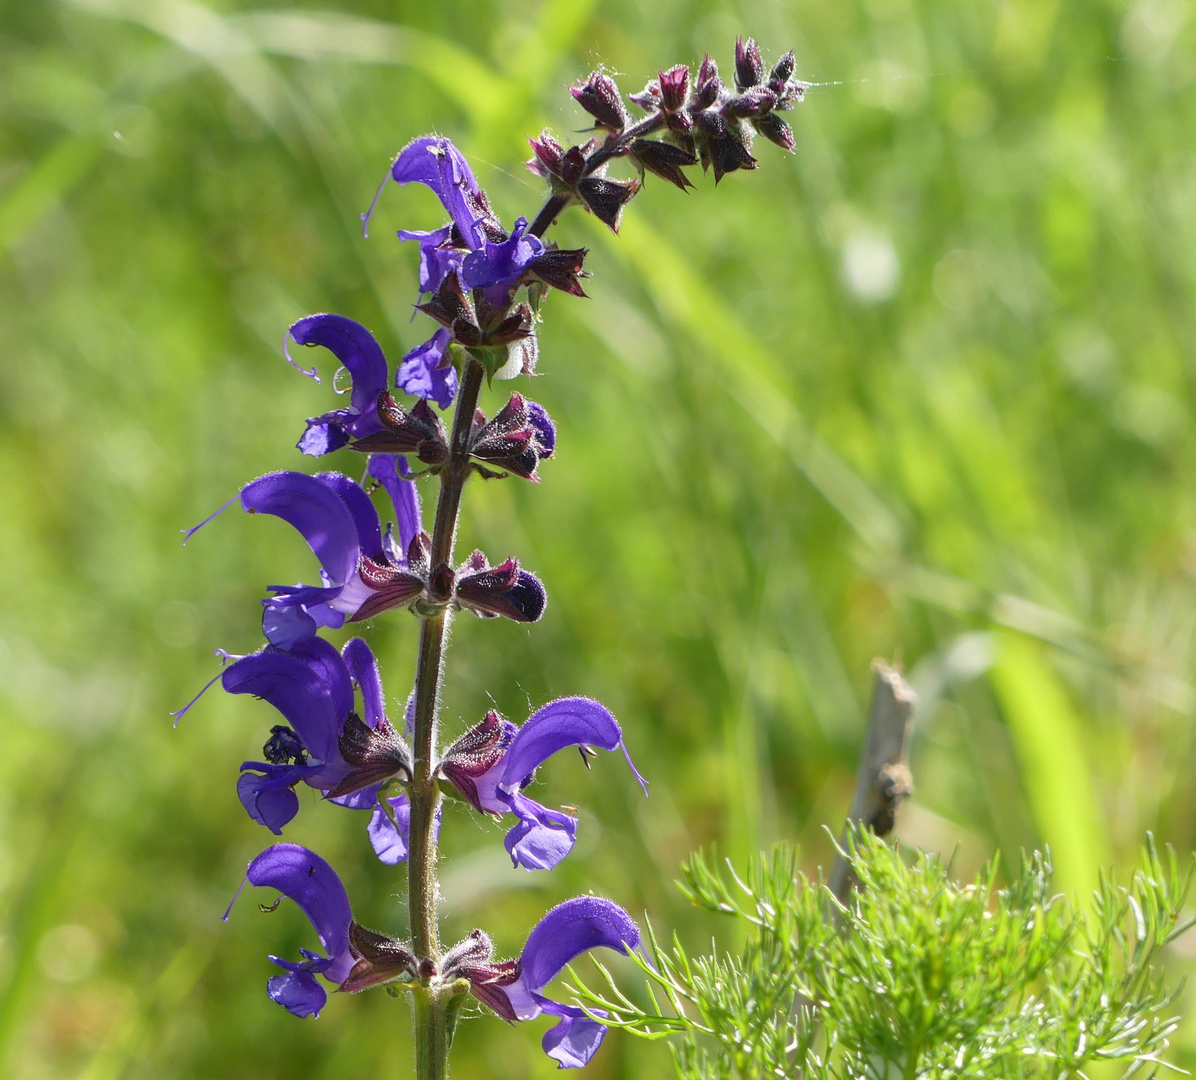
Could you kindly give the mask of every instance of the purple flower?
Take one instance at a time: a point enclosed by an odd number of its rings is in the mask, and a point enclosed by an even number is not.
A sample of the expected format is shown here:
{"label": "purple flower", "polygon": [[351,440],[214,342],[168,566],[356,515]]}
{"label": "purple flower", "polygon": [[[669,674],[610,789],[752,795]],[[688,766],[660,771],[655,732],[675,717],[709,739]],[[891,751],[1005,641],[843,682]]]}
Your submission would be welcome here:
{"label": "purple flower", "polygon": [[451,404],[458,386],[458,373],[446,357],[452,334],[443,328],[436,331],[432,338],[416,347],[405,355],[396,373],[395,387],[411,395],[433,400],[443,409]]}
{"label": "purple flower", "polygon": [[[395,831],[404,825],[405,794],[390,799],[391,813],[385,814],[379,796],[382,785],[393,778],[410,779],[412,753],[385,716],[381,683],[375,658],[364,641],[352,638],[341,653],[321,638],[312,638],[286,651],[272,647],[239,659],[221,674],[224,690],[263,698],[280,712],[287,724],[274,726],[263,750],[264,762],[244,761],[237,791],[250,817],[278,834],[298,813],[298,799],[293,789],[300,782],[329,793],[338,804],[354,809],[370,809]],[[405,835],[385,836],[385,827],[372,821],[368,832],[376,848],[384,841],[383,861],[401,861],[392,855],[399,846],[406,852]],[[362,778],[362,761],[356,752],[367,743],[383,748],[384,764]],[[354,710],[354,684],[361,690],[363,721]]]}
{"label": "purple flower", "polygon": [[640,934],[634,920],[614,902],[591,895],[568,900],[549,911],[531,931],[518,962],[490,962],[490,941],[478,930],[444,957],[445,978],[455,975],[469,979],[472,994],[507,1021],[526,1021],[545,1013],[560,1019],[542,1038],[544,1053],[558,1062],[558,1068],[579,1068],[588,1063],[603,1041],[607,1028],[580,1009],[545,997],[541,992],[576,956],[602,946],[625,954],[641,946]]}
{"label": "purple flower", "polygon": [[291,326],[284,341],[284,353],[293,366],[316,381],[320,381],[315,369],[305,370],[291,358],[286,344],[287,338],[306,346],[323,346],[331,351],[350,374],[353,381],[349,407],[329,412],[307,420],[307,429],[297,445],[304,454],[322,456],[346,445],[350,438],[359,438],[381,429],[376,410],[377,397],[387,387],[388,367],[380,346],[368,330],[353,320],[335,314],[316,314],[300,320]]}
{"label": "purple flower", "polygon": [[338,745],[339,732],[353,705],[353,690],[344,662],[333,646],[317,637],[297,645],[292,653],[272,648],[238,659],[221,674],[223,689],[232,694],[251,694],[265,700],[281,713],[287,724],[274,726],[262,752],[266,762],[243,761],[237,785],[238,794],[250,817],[276,834],[298,814],[299,800],[293,789],[300,781],[325,790],[334,783],[342,768]]}
{"label": "purple flower", "polygon": [[[421,254],[420,291],[435,292],[452,270],[457,270],[466,289],[515,284],[529,264],[544,253],[544,245],[537,236],[527,234],[527,219],[518,219],[512,232],[507,234],[492,211],[484,190],[479,186],[466,159],[447,138],[426,135],[409,142],[397,156],[387,176],[402,185],[414,182],[425,184],[437,195],[451,219],[448,225],[432,231],[401,231],[398,236],[419,241]],[[369,211],[364,217],[368,225]]]}
{"label": "purple flower", "polygon": [[[397,541],[389,530],[384,537],[376,510],[369,496],[357,483],[339,473],[306,474],[288,471],[270,473],[248,484],[238,496],[247,514],[270,514],[290,523],[303,537],[321,564],[321,586],[269,586],[275,596],[264,601],[263,630],[270,644],[287,650],[315,636],[319,627],[339,628],[347,621],[363,620],[387,608],[411,603],[423,589],[423,579],[408,569],[409,552],[418,545],[419,505],[414,483],[399,476],[400,463],[378,454],[370,460],[369,472],[392,496],[399,533]],[[215,514],[188,532],[188,537],[213,518]]]}
{"label": "purple flower", "polygon": [[[345,980],[354,964],[349,942],[349,929],[352,919],[350,905],[343,884],[329,865],[311,850],[294,844],[277,844],[264,851],[249,864],[245,880],[252,885],[276,889],[301,907],[318,934],[326,955],[301,948],[304,960],[290,961],[271,955],[269,959],[287,973],[269,978],[267,986],[269,997],[297,1017],[316,1016],[327,1001],[327,993],[316,979],[317,973],[338,986]],[[227,923],[236,895],[223,917]]]}
{"label": "purple flower", "polygon": [[578,819],[546,807],[522,794],[540,765],[554,753],[569,746],[582,747],[583,759],[593,745],[611,751],[622,749],[635,776],[647,794],[646,783],[634,767],[624,745],[620,728],[612,714],[596,700],[574,696],[549,703],[518,727],[493,712],[449,747],[438,769],[478,811],[485,813],[513,815],[518,819],[508,832],[504,843],[515,865],[531,870],[553,868],[574,848]]}
{"label": "purple flower", "polygon": [[[451,219],[449,224],[432,231],[399,231],[400,240],[417,240],[420,247],[420,292],[436,293],[450,276],[455,273],[465,291],[483,290],[491,303],[503,309],[509,303],[511,289],[547,251],[539,237],[528,233],[528,219],[520,217],[509,235],[502,227],[463,155],[447,138],[426,135],[409,143],[397,156],[363,220],[365,227],[384,186],[390,179],[402,185],[414,182],[426,185],[437,195]],[[444,409],[456,393],[457,377],[446,352],[452,335],[444,328],[406,355],[396,374],[396,388],[436,401]]]}

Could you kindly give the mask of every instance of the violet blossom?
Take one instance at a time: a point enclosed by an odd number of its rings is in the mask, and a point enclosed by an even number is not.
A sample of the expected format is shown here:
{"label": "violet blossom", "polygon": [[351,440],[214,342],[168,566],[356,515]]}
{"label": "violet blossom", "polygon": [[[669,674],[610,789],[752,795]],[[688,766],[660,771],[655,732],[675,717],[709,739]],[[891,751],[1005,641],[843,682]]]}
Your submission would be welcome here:
{"label": "violet blossom", "polygon": [[576,840],[577,818],[549,808],[523,794],[539,766],[556,752],[570,746],[582,747],[583,759],[593,745],[611,751],[621,748],[633,773],[647,795],[646,783],[634,766],[623,742],[621,730],[613,715],[599,702],[583,697],[567,697],[546,704],[519,727],[490,711],[483,721],[457,740],[447,751],[438,769],[479,812],[515,816],[517,820],[508,832],[504,843],[514,865],[530,870],[554,868],[572,849]]}
{"label": "violet blossom", "polygon": [[[330,801],[347,808],[371,811],[366,833],[379,860],[391,866],[406,860],[409,846],[410,805],[405,791],[388,797],[382,789],[392,778],[411,779],[411,752],[403,736],[393,728],[386,715],[381,681],[374,655],[363,639],[351,639],[340,653],[322,638],[312,638],[287,650],[270,647],[237,660],[220,675],[224,690],[236,694],[251,694],[268,702],[282,714],[286,725],[274,725],[263,749],[264,761],[243,761],[237,784],[238,794],[249,816],[278,835],[298,813],[299,801],[294,789],[300,782],[326,793]],[[362,761],[353,752],[364,739],[387,751],[385,765],[362,777]],[[354,685],[361,694],[361,719],[354,709]],[[440,813],[434,825],[438,833]]]}
{"label": "violet blossom", "polygon": [[[407,569],[408,555],[419,534],[419,502],[414,484],[399,475],[400,463],[382,454],[370,459],[369,472],[390,494],[398,527],[397,539],[389,528],[384,535],[374,503],[360,485],[340,473],[305,474],[291,471],[272,472],[246,485],[237,497],[246,513],[275,515],[293,526],[302,535],[321,564],[321,586],[269,586],[275,596],[263,601],[263,630],[269,643],[284,649],[314,637],[319,627],[339,628],[347,621],[362,620],[390,607],[411,603],[423,589],[423,579]],[[187,532],[188,538],[213,519],[216,513]]]}
{"label": "violet blossom", "polygon": [[542,1038],[544,1053],[558,1062],[558,1068],[580,1068],[588,1063],[605,1038],[606,1027],[577,1006],[567,1005],[544,996],[541,992],[573,959],[599,946],[627,954],[642,945],[637,925],[627,912],[611,901],[593,895],[571,899],[550,910],[531,931],[518,961],[490,962],[490,941],[479,931],[474,931],[474,950],[450,967],[448,954],[444,960],[445,976],[456,974],[469,980],[472,995],[510,1022],[531,1020],[543,1013],[560,1019]]}
{"label": "violet blossom", "polygon": [[331,314],[317,314],[299,320],[290,327],[284,340],[284,354],[297,370],[320,382],[316,369],[305,370],[289,354],[287,339],[306,346],[323,346],[333,353],[352,378],[352,389],[349,406],[307,420],[307,429],[296,446],[304,453],[313,456],[322,456],[343,447],[350,439],[366,436],[382,428],[377,416],[376,402],[388,382],[388,366],[383,353],[375,338],[364,326],[343,316]]}
{"label": "violet blossom", "polygon": [[[316,978],[318,974],[337,986],[344,981],[354,964],[349,942],[349,930],[352,919],[350,904],[344,886],[329,864],[313,852],[299,845],[286,843],[271,846],[250,862],[244,880],[254,886],[274,888],[299,905],[317,932],[326,955],[302,948],[303,961],[291,961],[272,955],[268,958],[287,973],[269,978],[267,988],[269,997],[297,1017],[317,1016],[327,1000],[327,992]],[[222,918],[227,922],[236,896]]]}
{"label": "violet blossom", "polygon": [[[527,218],[519,217],[509,235],[502,227],[464,156],[449,140],[438,136],[425,136],[409,142],[397,156],[363,220],[366,226],[383,188],[390,179],[402,185],[414,182],[427,185],[438,197],[450,217],[450,223],[432,231],[400,230],[399,239],[420,242],[420,292],[435,293],[454,275],[465,293],[477,290],[495,309],[506,309],[512,288],[527,275],[539,279],[535,267],[543,260],[548,276],[557,271],[558,258],[545,259],[547,249],[539,237],[529,233]],[[443,408],[450,404],[456,392],[458,378],[447,349],[454,336],[447,325],[405,356],[397,371],[395,385],[409,393],[432,398]],[[534,347],[523,349],[515,374],[534,364]]]}

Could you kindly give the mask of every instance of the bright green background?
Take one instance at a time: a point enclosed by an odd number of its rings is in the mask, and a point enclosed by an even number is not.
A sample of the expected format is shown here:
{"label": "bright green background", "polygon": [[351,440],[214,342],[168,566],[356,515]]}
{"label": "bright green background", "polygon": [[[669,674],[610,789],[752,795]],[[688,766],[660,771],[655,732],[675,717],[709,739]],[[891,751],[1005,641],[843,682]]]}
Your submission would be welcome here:
{"label": "bright green background", "polygon": [[[0,1073],[25,1078],[406,1076],[407,1008],[379,993],[331,1001],[320,1021],[296,1022],[264,997],[268,950],[292,955],[312,934],[293,906],[265,919],[247,896],[226,928],[217,920],[249,859],[270,840],[235,801],[236,765],[257,754],[272,716],[267,706],[213,692],[174,731],[167,716],[216,671],[211,649],[253,650],[264,585],[313,577],[314,560],[284,524],[231,512],[183,548],[178,535],[262,471],[313,466],[291,449],[305,418],[336,400],[281,362],[284,327],[311,311],[341,311],[373,329],[393,361],[430,332],[424,317],[411,321],[416,255],[392,230],[438,226],[442,213],[426,190],[388,190],[367,242],[356,221],[397,148],[433,128],[464,148],[506,222],[540,205],[524,135],[583,126],[562,85],[602,61],[633,92],[658,68],[712,51],[727,70],[736,33],[756,34],[770,59],[793,44],[801,77],[824,82],[795,113],[796,157],[760,142],[760,169],[683,194],[651,178],[616,241],[575,211],[554,235],[591,250],[590,300],[549,299],[535,393],[560,424],[560,452],[538,487],[511,481],[470,488],[462,543],[517,556],[549,586],[549,614],[533,629],[458,620],[445,705],[451,733],[495,705],[515,720],[556,694],[589,693],[613,707],[653,791],[645,802],[620,759],[603,755],[589,775],[570,754],[544,768],[537,797],[582,808],[577,853],[551,876],[511,870],[496,826],[450,810],[443,830],[447,937],[485,924],[507,955],[550,904],[591,887],[699,945],[707,935],[670,884],[686,851],[717,838],[739,856],[780,838],[801,841],[810,866],[824,860],[849,799],[874,655],[900,656],[923,698],[912,759],[919,791],[900,828],[909,841],[958,853],[962,873],[991,852],[1050,842],[1065,886],[1089,888],[1099,864],[1129,860],[1147,828],[1186,851],[1196,842],[1192,746],[1195,531],[1196,30],[1184,1],[726,0],[448,0],[273,9],[178,0],[8,0],[0,5],[0,564],[5,568],[0,628]],[[402,876],[371,860],[362,816],[319,805],[311,794],[286,837],[315,846],[341,871],[362,922],[398,933]],[[457,1076],[549,1076],[536,1024],[512,1029],[488,1017],[463,1025]],[[394,701],[408,692],[416,626],[397,612],[370,627]],[[669,1076],[667,1050],[613,1036],[588,1073],[596,1078]],[[1196,1064],[1196,1022],[1190,1021],[1177,1059]]]}

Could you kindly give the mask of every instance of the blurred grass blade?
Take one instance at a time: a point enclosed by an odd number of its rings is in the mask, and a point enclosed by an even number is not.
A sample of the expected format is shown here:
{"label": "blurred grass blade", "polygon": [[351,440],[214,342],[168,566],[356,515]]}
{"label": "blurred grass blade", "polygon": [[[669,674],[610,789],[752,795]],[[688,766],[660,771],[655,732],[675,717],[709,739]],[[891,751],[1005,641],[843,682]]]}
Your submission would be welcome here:
{"label": "blurred grass blade", "polygon": [[1003,712],[1019,764],[1030,808],[1041,838],[1049,845],[1060,888],[1085,895],[1097,884],[1099,868],[1109,860],[1103,837],[1106,832],[1097,806],[1083,734],[1083,724],[1059,679],[1042,656],[1042,646],[1026,636],[1005,632],[998,634],[998,654],[989,676]]}

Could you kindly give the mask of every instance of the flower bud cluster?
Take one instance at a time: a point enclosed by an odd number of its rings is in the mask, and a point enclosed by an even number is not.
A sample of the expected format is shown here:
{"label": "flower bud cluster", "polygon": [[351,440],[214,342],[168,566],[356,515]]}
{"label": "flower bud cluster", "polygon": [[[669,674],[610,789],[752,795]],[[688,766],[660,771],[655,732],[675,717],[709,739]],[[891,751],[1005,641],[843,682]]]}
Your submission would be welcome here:
{"label": "flower bud cluster", "polygon": [[625,204],[639,192],[640,182],[609,179],[605,172],[610,160],[628,157],[642,173],[649,172],[683,189],[693,186],[683,169],[701,162],[704,171],[713,169],[716,183],[727,173],[758,166],[750,150],[757,132],[790,153],[797,143],[790,125],[779,115],[804,99],[805,85],[794,77],[795,57],[791,50],[768,70],[754,39],[736,43],[734,86],[725,85],[713,60],[706,55],[695,75],[687,65],[677,65],[661,72],[629,100],[647,115],[635,123],[615,82],[605,71],[594,71],[585,82],[569,89],[576,101],[594,119],[597,136],[581,144],[565,147],[547,130],[530,141],[534,156],[527,164],[532,171],[548,180],[553,194],[565,204],[576,201],[617,232]]}

